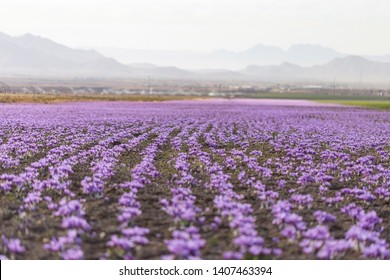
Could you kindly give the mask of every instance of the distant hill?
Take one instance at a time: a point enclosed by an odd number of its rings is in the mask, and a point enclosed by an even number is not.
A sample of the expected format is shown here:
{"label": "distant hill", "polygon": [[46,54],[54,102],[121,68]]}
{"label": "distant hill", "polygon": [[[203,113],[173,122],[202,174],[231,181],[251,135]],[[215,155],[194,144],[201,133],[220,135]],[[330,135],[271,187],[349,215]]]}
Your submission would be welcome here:
{"label": "distant hill", "polygon": [[364,56],[364,58],[375,61],[380,62],[386,63],[390,63],[390,53],[389,55],[373,56]]}
{"label": "distant hill", "polygon": [[83,50],[73,49],[41,37],[29,34],[19,37],[12,37],[0,32],[0,72],[4,72],[14,74],[57,75],[66,75],[73,74],[82,76],[83,75],[113,76],[118,75],[125,75],[131,72],[129,68],[121,64],[114,59],[106,57],[93,50]]}
{"label": "distant hill", "polygon": [[14,38],[12,42],[22,47],[27,47],[31,49],[65,59],[70,60],[77,62],[90,62],[98,60],[105,59],[105,57],[94,50],[85,50],[73,49],[60,44],[54,42],[50,40],[39,36],[35,36],[31,34],[26,34],[22,36]]}
{"label": "distant hill", "polygon": [[278,66],[249,66],[239,72],[255,77],[262,80],[287,81],[330,81],[334,79],[341,81],[353,83],[359,82],[382,83],[390,83],[390,63],[382,63],[373,61],[357,56],[348,56],[346,57],[334,59],[326,64],[309,67],[303,67],[287,63],[284,63]]}

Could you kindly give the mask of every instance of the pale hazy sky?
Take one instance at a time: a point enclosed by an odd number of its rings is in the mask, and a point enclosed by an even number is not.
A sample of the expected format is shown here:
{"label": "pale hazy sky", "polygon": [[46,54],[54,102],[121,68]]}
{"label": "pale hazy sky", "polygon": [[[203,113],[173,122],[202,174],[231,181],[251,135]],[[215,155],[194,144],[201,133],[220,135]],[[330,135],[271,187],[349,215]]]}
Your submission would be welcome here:
{"label": "pale hazy sky", "polygon": [[32,0],[0,0],[0,31],[12,35],[20,35],[27,33],[43,36],[72,47],[86,46],[101,47],[105,46],[142,49],[166,49],[177,50],[182,49],[206,51],[223,48],[237,51],[241,51],[259,43],[287,48],[293,43],[312,43],[331,47],[343,52],[354,54],[377,54],[390,53],[390,0],[205,0]]}

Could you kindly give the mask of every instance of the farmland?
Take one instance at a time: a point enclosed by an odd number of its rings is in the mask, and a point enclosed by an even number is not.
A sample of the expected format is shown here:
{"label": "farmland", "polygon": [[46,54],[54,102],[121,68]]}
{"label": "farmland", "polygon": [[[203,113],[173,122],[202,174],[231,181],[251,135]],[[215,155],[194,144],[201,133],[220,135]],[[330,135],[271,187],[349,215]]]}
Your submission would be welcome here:
{"label": "farmland", "polygon": [[381,100],[382,101],[372,100],[322,100],[319,102],[326,103],[334,103],[351,106],[360,107],[365,107],[373,109],[386,110],[390,110],[390,101],[386,100],[387,101]]}
{"label": "farmland", "polygon": [[0,104],[0,259],[10,259],[390,259],[390,112],[307,102],[265,104],[258,101],[187,100],[160,102],[73,102],[53,104]]}
{"label": "farmland", "polygon": [[132,102],[145,101],[151,102],[160,101],[187,100],[196,99],[195,97],[189,96],[180,96],[146,95],[123,95],[101,94],[80,95],[70,94],[16,94],[0,93],[0,103],[40,103],[49,104],[53,103],[76,102],[103,101],[134,101]]}
{"label": "farmland", "polygon": [[390,102],[388,96],[383,96],[367,95],[367,91],[361,95],[347,95],[342,94],[338,95],[325,94],[317,93],[311,93],[267,93],[257,94],[250,96],[251,98],[262,99],[285,100],[285,99],[294,100],[309,100],[318,102],[326,104],[338,104],[350,106],[371,108],[372,109],[386,110],[390,110]]}

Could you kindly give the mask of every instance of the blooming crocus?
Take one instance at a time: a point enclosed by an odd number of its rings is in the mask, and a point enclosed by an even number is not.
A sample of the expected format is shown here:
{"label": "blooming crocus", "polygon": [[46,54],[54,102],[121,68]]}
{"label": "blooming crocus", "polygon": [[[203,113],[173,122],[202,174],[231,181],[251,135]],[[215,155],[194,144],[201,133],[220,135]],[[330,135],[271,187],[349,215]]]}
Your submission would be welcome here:
{"label": "blooming crocus", "polygon": [[89,231],[91,228],[87,221],[83,218],[75,216],[71,216],[65,218],[62,223],[61,226],[66,229],[80,229],[85,231]]}
{"label": "blooming crocus", "polygon": [[323,224],[324,224],[336,221],[336,217],[333,215],[324,211],[323,211],[318,210],[314,212],[314,216],[315,216],[318,223]]}
{"label": "blooming crocus", "polygon": [[68,249],[62,253],[61,252],[61,257],[65,260],[77,260],[84,259],[84,253],[81,249],[81,248],[76,247],[78,248],[72,248]]}
{"label": "blooming crocus", "polygon": [[20,254],[25,252],[25,247],[22,245],[20,240],[16,238],[6,238],[3,234],[2,239],[2,241],[6,247],[9,251],[9,252],[14,253]]}
{"label": "blooming crocus", "polygon": [[203,240],[198,232],[198,229],[194,227],[190,227],[184,230],[175,230],[172,234],[172,239],[163,241],[167,246],[167,247],[171,254],[181,259],[200,259],[200,249],[207,243]]}

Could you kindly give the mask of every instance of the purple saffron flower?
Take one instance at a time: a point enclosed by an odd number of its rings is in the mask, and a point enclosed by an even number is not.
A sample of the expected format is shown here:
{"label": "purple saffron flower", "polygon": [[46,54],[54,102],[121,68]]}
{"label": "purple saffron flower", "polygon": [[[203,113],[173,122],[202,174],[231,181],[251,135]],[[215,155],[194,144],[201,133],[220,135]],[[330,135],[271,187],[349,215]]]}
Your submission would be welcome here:
{"label": "purple saffron flower", "polygon": [[80,247],[79,249],[78,247],[76,248],[71,248],[62,253],[61,252],[61,257],[65,260],[79,260],[84,259],[84,254]]}
{"label": "purple saffron flower", "polygon": [[317,221],[321,224],[326,224],[331,222],[335,222],[336,221],[336,217],[333,215],[324,211],[323,211],[318,210],[314,212],[314,216],[315,216]]}
{"label": "purple saffron flower", "polygon": [[6,238],[3,234],[2,239],[2,241],[3,243],[9,251],[9,252],[14,253],[20,254],[25,252],[25,247],[22,245],[20,240],[16,238],[9,238],[11,239]]}
{"label": "purple saffron flower", "polygon": [[229,260],[239,260],[243,258],[244,257],[242,253],[238,252],[237,252],[228,251],[223,253],[223,258]]}
{"label": "purple saffron flower", "polygon": [[66,217],[62,222],[61,226],[66,229],[80,229],[85,231],[89,231],[91,228],[90,226],[85,219],[80,217],[74,216],[69,216],[71,217]]}

